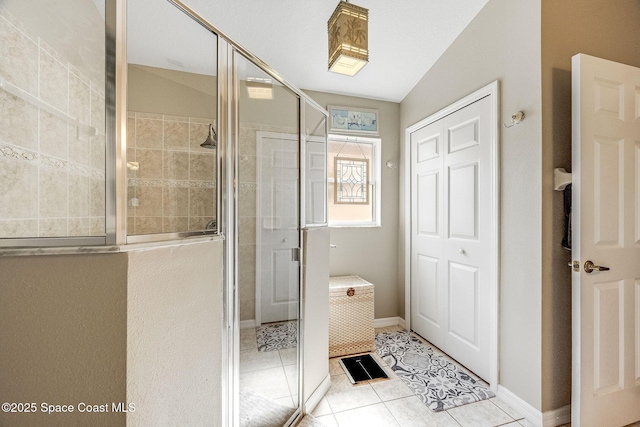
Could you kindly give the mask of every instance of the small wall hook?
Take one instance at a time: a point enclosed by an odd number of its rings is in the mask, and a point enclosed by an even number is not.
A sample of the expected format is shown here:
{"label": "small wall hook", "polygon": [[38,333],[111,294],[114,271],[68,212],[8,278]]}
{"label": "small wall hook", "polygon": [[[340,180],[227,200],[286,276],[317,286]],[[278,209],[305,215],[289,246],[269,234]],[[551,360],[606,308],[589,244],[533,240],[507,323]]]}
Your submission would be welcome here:
{"label": "small wall hook", "polygon": [[521,123],[524,119],[525,115],[523,111],[518,111],[517,113],[511,116],[511,125],[503,124],[505,128],[510,128],[516,125]]}

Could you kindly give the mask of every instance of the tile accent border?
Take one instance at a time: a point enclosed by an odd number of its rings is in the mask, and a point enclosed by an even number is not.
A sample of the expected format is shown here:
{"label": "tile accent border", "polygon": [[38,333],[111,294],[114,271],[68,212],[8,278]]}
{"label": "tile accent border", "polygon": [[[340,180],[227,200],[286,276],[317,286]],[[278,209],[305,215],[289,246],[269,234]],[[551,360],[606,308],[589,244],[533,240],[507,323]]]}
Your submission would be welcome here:
{"label": "tile accent border", "polygon": [[238,185],[239,188],[250,189],[254,189],[269,190],[273,188],[288,190],[297,190],[298,186],[295,184],[277,184],[275,185],[266,183],[262,184],[251,182],[240,182]]}
{"label": "tile accent border", "polygon": [[36,162],[43,166],[46,166],[57,170],[64,171],[80,175],[89,176],[102,179],[105,179],[105,172],[101,170],[93,168],[69,161],[42,154],[20,147],[15,146],[8,144],[0,145],[0,155],[19,161],[28,162]]}
{"label": "tile accent border", "polygon": [[184,188],[209,188],[216,189],[216,181],[205,181],[183,180],[146,179],[137,178],[129,178],[127,182],[129,187],[161,187]]}

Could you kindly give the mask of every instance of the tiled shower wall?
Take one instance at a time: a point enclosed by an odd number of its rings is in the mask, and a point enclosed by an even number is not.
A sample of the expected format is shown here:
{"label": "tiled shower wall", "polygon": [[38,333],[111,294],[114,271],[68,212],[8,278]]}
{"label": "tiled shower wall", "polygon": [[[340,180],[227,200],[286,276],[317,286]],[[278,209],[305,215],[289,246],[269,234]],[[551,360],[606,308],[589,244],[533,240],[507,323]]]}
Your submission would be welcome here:
{"label": "tiled shower wall", "polygon": [[[97,130],[97,137],[79,136],[76,126],[0,89],[0,237],[36,237],[97,236],[104,235],[105,195],[105,113],[104,82],[90,81],[84,72],[71,64],[35,33],[0,6],[0,77],[43,102]],[[95,48],[104,49],[103,43]]]}
{"label": "tiled shower wall", "polygon": [[206,139],[210,123],[216,124],[212,119],[163,115],[129,111],[128,115],[127,130],[127,162],[138,162],[139,170],[128,169],[128,235],[197,230],[204,230],[208,222],[216,218],[216,177],[215,150],[202,148],[200,144]]}

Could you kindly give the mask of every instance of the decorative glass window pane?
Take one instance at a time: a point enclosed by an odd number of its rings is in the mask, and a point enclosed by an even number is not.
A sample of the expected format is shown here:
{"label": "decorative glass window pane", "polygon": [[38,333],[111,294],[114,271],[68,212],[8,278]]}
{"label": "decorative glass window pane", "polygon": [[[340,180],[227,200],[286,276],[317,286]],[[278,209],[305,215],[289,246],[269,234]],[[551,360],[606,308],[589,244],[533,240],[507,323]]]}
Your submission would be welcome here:
{"label": "decorative glass window pane", "polygon": [[337,204],[369,204],[369,176],[368,171],[369,163],[368,159],[359,159],[335,157],[335,187],[334,202]]}
{"label": "decorative glass window pane", "polygon": [[377,226],[381,225],[380,211],[381,139],[375,138],[330,134],[328,140],[327,180],[328,184],[327,204],[328,208],[328,226],[343,227],[362,227]]}

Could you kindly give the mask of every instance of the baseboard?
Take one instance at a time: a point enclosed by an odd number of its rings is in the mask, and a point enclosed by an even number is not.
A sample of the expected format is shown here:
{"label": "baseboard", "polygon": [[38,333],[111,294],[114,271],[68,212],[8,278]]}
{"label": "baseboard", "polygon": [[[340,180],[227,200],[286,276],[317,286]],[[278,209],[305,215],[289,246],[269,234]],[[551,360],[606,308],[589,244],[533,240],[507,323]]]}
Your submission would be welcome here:
{"label": "baseboard", "polygon": [[397,318],[399,319],[398,324],[402,329],[406,330],[406,323],[405,319],[401,318]]}
{"label": "baseboard", "polygon": [[329,373],[325,378],[309,397],[304,404],[304,413],[308,414],[312,413],[315,408],[321,400],[325,395],[329,389],[331,384],[331,377]]}
{"label": "baseboard", "polygon": [[251,319],[247,320],[244,320],[239,322],[240,329],[253,328],[257,327],[256,326],[255,319]]}
{"label": "baseboard", "polygon": [[554,410],[543,412],[543,427],[555,427],[570,423],[571,421],[571,405],[567,405],[560,408]]}
{"label": "baseboard", "polygon": [[380,328],[394,326],[399,326],[403,328],[405,323],[403,319],[397,316],[393,317],[391,317],[375,319],[374,322],[374,328]]}
{"label": "baseboard", "polygon": [[497,396],[503,401],[513,408],[516,412],[525,417],[533,427],[543,427],[543,416],[541,412],[512,392],[499,384],[498,389]]}

